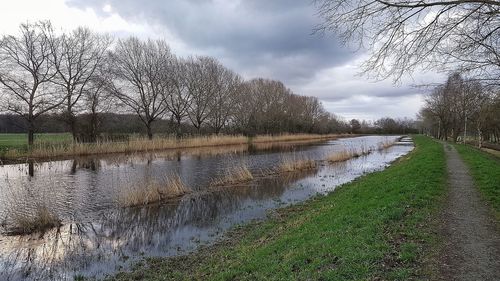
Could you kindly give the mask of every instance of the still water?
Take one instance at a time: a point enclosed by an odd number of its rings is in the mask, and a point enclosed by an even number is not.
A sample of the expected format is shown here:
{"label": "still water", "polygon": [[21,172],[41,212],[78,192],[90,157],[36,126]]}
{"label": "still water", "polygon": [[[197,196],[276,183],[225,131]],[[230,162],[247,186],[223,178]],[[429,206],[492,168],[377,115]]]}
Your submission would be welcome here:
{"label": "still water", "polygon": [[[194,250],[201,245],[209,244],[221,238],[225,231],[236,225],[258,219],[264,219],[270,210],[303,201],[315,195],[332,191],[338,186],[367,173],[383,169],[400,156],[407,154],[414,146],[401,143],[380,151],[376,150],[365,156],[334,164],[324,162],[329,153],[340,150],[364,147],[376,147],[378,143],[398,138],[381,136],[367,136],[314,143],[258,147],[238,146],[219,148],[162,152],[149,154],[119,155],[28,164],[5,165],[0,168],[0,224],[6,224],[14,212],[28,212],[41,201],[62,218],[63,226],[45,233],[19,236],[0,235],[0,280],[72,280],[76,276],[89,276],[98,278],[130,265],[144,257],[181,255]],[[179,175],[185,184],[192,188],[193,192],[181,198],[143,207],[125,208],[119,207],[116,199],[121,189],[132,188],[151,181],[162,183],[172,174]],[[230,168],[244,163],[256,177],[253,181],[241,185],[210,189],[210,183]],[[305,158],[317,160],[320,164],[318,169],[312,171],[266,176],[266,172],[275,169],[283,160]]]}

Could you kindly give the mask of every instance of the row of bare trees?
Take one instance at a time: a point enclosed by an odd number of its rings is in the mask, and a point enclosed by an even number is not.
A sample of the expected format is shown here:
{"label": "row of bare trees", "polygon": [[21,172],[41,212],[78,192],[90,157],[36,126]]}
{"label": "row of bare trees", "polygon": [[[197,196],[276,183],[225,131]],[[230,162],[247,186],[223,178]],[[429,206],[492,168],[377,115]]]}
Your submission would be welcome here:
{"label": "row of bare trees", "polygon": [[281,82],[261,78],[246,81],[212,57],[197,57],[181,58],[172,53],[165,40],[141,40],[135,37],[115,40],[111,36],[95,33],[84,27],[60,34],[55,32],[49,21],[21,24],[19,35],[4,35],[0,42],[0,112],[12,112],[26,119],[29,145],[33,144],[37,121],[41,115],[55,113],[61,116],[75,140],[81,139],[82,127],[78,121],[83,114],[87,119],[86,140],[96,141],[99,134],[100,116],[106,112],[134,113],[141,121],[149,138],[153,138],[153,124],[160,119],[172,121],[177,137],[182,134],[183,124],[190,123],[198,133],[208,132],[219,133],[224,130],[248,134],[292,132],[306,132],[327,133],[339,128],[339,120],[327,112],[316,98],[296,95]]}
{"label": "row of bare trees", "polygon": [[481,83],[475,79],[467,79],[462,77],[458,72],[450,75],[444,84],[436,86],[430,94],[426,98],[424,107],[420,111],[419,115],[423,131],[440,139],[450,139],[456,142],[460,136],[464,142],[469,136],[473,136],[477,138],[480,147],[483,140],[494,142],[498,142],[500,138],[500,94],[497,87],[492,87]]}

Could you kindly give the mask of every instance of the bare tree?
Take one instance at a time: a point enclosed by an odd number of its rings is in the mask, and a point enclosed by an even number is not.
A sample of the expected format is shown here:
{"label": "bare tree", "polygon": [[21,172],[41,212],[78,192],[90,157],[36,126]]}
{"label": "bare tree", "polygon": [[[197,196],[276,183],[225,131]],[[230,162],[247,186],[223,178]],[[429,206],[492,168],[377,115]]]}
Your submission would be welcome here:
{"label": "bare tree", "polygon": [[108,112],[113,108],[115,102],[114,95],[110,94],[106,89],[109,89],[112,82],[112,75],[108,63],[102,62],[88,81],[88,87],[85,88],[82,99],[83,99],[85,111],[88,116],[88,141],[95,142],[98,140],[99,129],[101,122],[101,113]]}
{"label": "bare tree", "polygon": [[67,96],[66,98],[64,120],[68,125],[75,141],[77,139],[76,116],[78,109],[78,104],[97,68],[101,64],[112,41],[111,37],[94,33],[87,28],[79,27],[68,34],[64,34],[56,40],[51,41],[55,43],[52,47],[53,60],[58,74],[54,82],[63,88]]}
{"label": "bare tree", "polygon": [[57,108],[65,101],[65,97],[55,90],[51,82],[56,74],[56,72],[51,60],[52,54],[52,44],[51,40],[52,27],[50,22],[25,23],[20,26],[20,34],[17,36],[8,35],[3,37],[0,43],[0,77],[1,93],[3,97],[3,104],[6,110],[15,113],[24,117],[28,124],[28,144],[31,148],[34,142],[35,120],[41,115]]}
{"label": "bare tree", "polygon": [[202,126],[210,115],[211,109],[210,105],[214,97],[217,86],[217,79],[219,67],[219,62],[213,58],[209,57],[198,57],[196,58],[189,58],[186,63],[186,76],[187,88],[191,97],[191,101],[189,104],[188,117],[193,125],[199,133]]}
{"label": "bare tree", "polygon": [[184,59],[174,57],[169,65],[169,70],[163,73],[166,77],[163,80],[169,90],[163,92],[163,100],[166,108],[170,113],[173,121],[175,121],[177,138],[182,135],[181,126],[181,122],[188,114],[188,110],[192,101],[191,93],[189,90],[186,72],[187,72],[187,64]]}
{"label": "bare tree", "polygon": [[165,81],[165,77],[171,73],[168,68],[173,58],[169,47],[165,41],[161,40],[141,42],[138,38],[132,37],[127,39],[118,41],[115,51],[110,54],[110,60],[114,77],[113,82],[110,86],[109,89],[123,104],[135,112],[146,127],[148,138],[152,139],[153,135],[152,130],[152,123],[161,117],[167,110],[164,97],[168,91],[168,85]]}
{"label": "bare tree", "polygon": [[356,42],[360,48],[367,47],[373,50],[370,57],[364,64],[364,72],[373,71],[377,78],[387,78],[392,75],[398,81],[404,73],[412,73],[417,66],[440,71],[466,71],[480,79],[498,85],[500,81],[500,55],[498,51],[500,36],[500,1],[484,0],[437,1],[433,0],[397,0],[393,1],[375,0],[315,0],[319,14],[324,22],[318,26],[317,31],[335,31],[346,42]]}
{"label": "bare tree", "polygon": [[242,81],[241,77],[232,71],[219,64],[215,68],[215,77],[213,77],[214,83],[214,90],[213,97],[210,101],[210,114],[208,120],[210,126],[216,134],[219,134],[223,128],[227,125],[233,111],[233,106],[237,91],[239,91]]}

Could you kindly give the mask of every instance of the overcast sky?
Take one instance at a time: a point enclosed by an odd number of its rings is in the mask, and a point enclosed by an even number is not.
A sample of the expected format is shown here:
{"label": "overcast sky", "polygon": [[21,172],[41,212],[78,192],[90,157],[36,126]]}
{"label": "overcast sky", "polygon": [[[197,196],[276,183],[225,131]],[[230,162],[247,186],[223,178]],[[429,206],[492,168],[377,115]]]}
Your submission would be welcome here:
{"label": "overcast sky", "polygon": [[394,86],[391,81],[374,82],[359,76],[359,66],[366,54],[356,52],[341,44],[334,34],[321,36],[312,32],[318,21],[311,0],[106,0],[16,0],[3,3],[0,12],[0,34],[15,34],[21,22],[50,19],[57,29],[69,29],[83,25],[100,32],[108,32],[120,37],[131,35],[166,39],[175,53],[182,56],[193,55],[209,55],[217,58],[230,68],[238,72],[245,78],[263,77],[281,80],[296,93],[318,97],[329,111],[346,118],[374,119],[387,116],[413,118],[422,104],[422,90],[410,86],[436,81],[436,75],[421,73],[416,73],[412,79],[408,78],[399,86]]}

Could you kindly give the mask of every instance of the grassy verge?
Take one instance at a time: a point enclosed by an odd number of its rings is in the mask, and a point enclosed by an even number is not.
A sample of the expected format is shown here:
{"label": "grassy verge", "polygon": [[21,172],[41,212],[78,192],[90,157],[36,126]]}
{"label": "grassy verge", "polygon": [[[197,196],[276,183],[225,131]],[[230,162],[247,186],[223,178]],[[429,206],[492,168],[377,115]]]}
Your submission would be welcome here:
{"label": "grassy verge", "polygon": [[500,159],[497,158],[484,152],[469,146],[459,145],[454,145],[468,166],[471,172],[477,186],[483,196],[490,204],[495,213],[496,217],[500,220]]}
{"label": "grassy verge", "polygon": [[427,138],[416,136],[415,140],[417,147],[413,152],[384,171],[370,174],[339,188],[329,195],[312,199],[304,203],[278,210],[272,218],[235,229],[225,240],[214,246],[205,248],[193,254],[181,257],[148,259],[134,268],[132,272],[122,272],[110,279],[117,280],[315,280],[403,280],[425,275],[422,263],[427,256],[429,249],[436,244],[437,238],[431,224],[444,194],[446,177],[444,152],[441,145]]}

